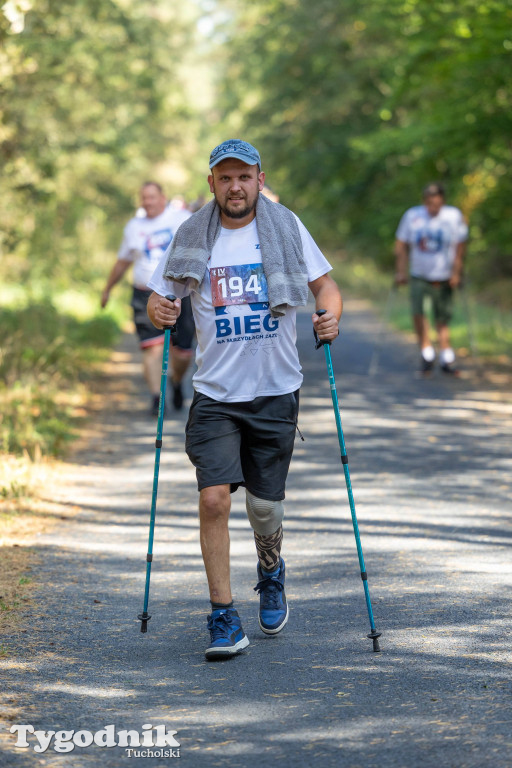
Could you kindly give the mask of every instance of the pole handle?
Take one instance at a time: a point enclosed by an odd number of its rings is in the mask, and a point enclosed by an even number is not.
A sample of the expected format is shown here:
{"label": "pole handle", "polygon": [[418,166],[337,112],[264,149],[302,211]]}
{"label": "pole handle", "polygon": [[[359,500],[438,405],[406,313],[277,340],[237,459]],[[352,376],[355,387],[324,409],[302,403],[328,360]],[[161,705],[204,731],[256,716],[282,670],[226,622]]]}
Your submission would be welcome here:
{"label": "pole handle", "polygon": [[[176,332],[176,325],[172,325],[174,326],[164,326],[164,331],[166,330],[170,330],[171,334],[177,333]],[[172,302],[176,301],[176,296],[173,295],[173,294],[169,294],[165,296],[166,299]]]}
{"label": "pole handle", "polygon": [[[313,332],[315,340],[315,349],[319,349],[325,345],[329,345],[330,347],[331,341],[329,340],[320,340],[316,331],[313,326]],[[327,310],[321,309],[316,311],[317,316],[321,317],[322,315],[326,314]]]}

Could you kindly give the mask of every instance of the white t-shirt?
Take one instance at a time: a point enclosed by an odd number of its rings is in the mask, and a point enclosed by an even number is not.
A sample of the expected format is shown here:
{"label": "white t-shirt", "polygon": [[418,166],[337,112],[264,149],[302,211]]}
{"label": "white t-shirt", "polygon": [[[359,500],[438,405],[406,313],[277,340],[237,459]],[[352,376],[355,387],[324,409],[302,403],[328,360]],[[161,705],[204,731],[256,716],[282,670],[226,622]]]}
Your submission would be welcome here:
{"label": "white t-shirt", "polygon": [[[195,389],[213,399],[224,402],[247,402],[259,396],[274,396],[290,393],[300,388],[303,378],[296,348],[296,309],[289,308],[284,317],[273,318],[269,309],[266,281],[263,270],[256,219],[248,225],[234,230],[222,228],[214,247],[203,281],[198,291],[190,291],[188,287],[163,277],[166,259],[162,258],[148,286],[161,295],[173,294],[180,298],[190,294],[198,341],[196,352],[197,371],[192,379]],[[309,282],[329,272],[331,267],[302,223],[297,219],[302,241]]]}
{"label": "white t-shirt", "polygon": [[154,218],[136,216],[129,221],[124,230],[124,236],[118,254],[118,259],[133,261],[133,284],[137,287],[144,289],[181,223],[192,214],[184,209],[179,211],[167,206],[163,212]]}
{"label": "white t-shirt", "polygon": [[448,280],[451,276],[456,253],[456,246],[468,238],[468,227],[461,211],[457,207],[443,205],[436,216],[431,216],[424,205],[412,207],[403,215],[396,233],[397,239],[410,245],[410,272],[412,276],[432,281]]}

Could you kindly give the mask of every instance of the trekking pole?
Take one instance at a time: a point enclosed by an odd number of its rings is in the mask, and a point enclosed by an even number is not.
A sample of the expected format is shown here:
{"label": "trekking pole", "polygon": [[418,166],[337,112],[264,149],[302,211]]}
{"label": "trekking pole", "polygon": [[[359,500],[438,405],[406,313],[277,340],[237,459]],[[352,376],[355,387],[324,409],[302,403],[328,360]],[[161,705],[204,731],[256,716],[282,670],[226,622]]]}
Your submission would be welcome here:
{"label": "trekking pole", "polygon": [[373,377],[377,372],[380,354],[380,350],[388,324],[393,300],[396,292],[397,286],[395,279],[394,278],[387,297],[381,326],[376,342],[374,344],[368,372],[368,376]]}
{"label": "trekking pole", "polygon": [[[153,556],[153,543],[158,485],[160,456],[162,445],[162,438],[168,368],[170,341],[171,333],[175,332],[177,326],[165,326],[164,340],[159,405],[155,446],[155,458],[152,497],[150,519],[148,549],[146,560],[146,578],[143,611],[137,618],[141,621],[141,633],[147,633],[147,624],[151,617],[148,613],[148,608],[151,568]],[[168,294],[165,298],[170,301],[174,301],[176,297]]]}
{"label": "trekking pole", "polygon": [[[381,652],[378,640],[382,633],[376,630],[371,602],[367,576],[357,520],[348,464],[348,460],[341,421],[330,347],[330,341],[319,340],[318,335],[314,329],[316,350],[323,346],[327,365],[331,394],[335,417],[343,467],[349,502],[360,567],[371,631],[367,637],[373,641],[373,652]],[[319,316],[325,315],[327,310],[319,310],[315,313]]]}
{"label": "trekking pole", "polygon": [[481,362],[478,353],[476,341],[475,328],[473,316],[470,307],[467,292],[468,279],[462,281],[459,288],[467,330],[469,343],[470,353],[476,364],[477,369],[481,370]]}

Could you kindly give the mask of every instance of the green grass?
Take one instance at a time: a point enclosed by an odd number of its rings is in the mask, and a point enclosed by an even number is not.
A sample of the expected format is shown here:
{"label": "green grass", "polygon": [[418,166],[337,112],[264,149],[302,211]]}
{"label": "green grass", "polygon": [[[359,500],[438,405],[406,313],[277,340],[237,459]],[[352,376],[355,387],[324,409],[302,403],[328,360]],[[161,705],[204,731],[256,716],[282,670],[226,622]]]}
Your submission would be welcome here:
{"label": "green grass", "polygon": [[21,483],[16,480],[9,478],[5,485],[0,482],[0,498],[4,499],[23,498],[27,494],[28,488],[27,483]]}
{"label": "green grass", "polygon": [[[484,295],[465,287],[463,292],[457,290],[454,305],[454,316],[451,325],[452,344],[462,354],[470,354],[472,346],[479,357],[487,358],[504,363],[509,362],[512,357],[512,310],[500,307],[498,302],[493,306],[494,294],[488,290]],[[399,287],[390,297],[393,275],[379,270],[370,259],[352,258],[339,254],[330,255],[331,262],[334,266],[333,275],[342,292],[371,300],[382,317],[398,330],[412,332],[408,287]]]}
{"label": "green grass", "polygon": [[[42,456],[62,456],[76,433],[86,400],[87,386],[119,337],[122,318],[120,305],[113,304],[113,309],[103,313],[99,307],[98,295],[85,285],[83,290],[65,291],[35,300],[15,286],[11,290],[4,284],[0,298],[0,325],[2,332],[0,343],[0,452],[17,455],[28,455],[32,460]],[[24,488],[13,486],[1,488],[2,497],[23,494]]]}

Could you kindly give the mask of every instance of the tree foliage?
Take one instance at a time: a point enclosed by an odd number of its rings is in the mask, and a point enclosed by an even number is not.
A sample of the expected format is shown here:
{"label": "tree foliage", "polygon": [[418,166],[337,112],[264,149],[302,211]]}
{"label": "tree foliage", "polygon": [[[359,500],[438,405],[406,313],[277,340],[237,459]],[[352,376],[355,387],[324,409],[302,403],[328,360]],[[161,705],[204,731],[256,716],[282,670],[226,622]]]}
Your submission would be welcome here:
{"label": "tree foliage", "polygon": [[182,148],[189,114],[178,71],[183,52],[189,48],[194,28],[194,16],[180,10],[182,4],[141,0],[8,0],[0,13],[0,157],[3,165],[0,180],[0,251],[4,264],[9,263],[11,276],[28,283],[84,278],[106,238],[117,243],[122,219],[133,213],[134,194],[145,176],[153,173],[157,164],[178,155]]}
{"label": "tree foliage", "polygon": [[419,201],[422,186],[433,179],[445,181],[451,202],[460,205],[471,221],[473,262],[481,279],[512,275],[512,181],[508,170],[512,159],[512,9],[507,0],[318,0],[313,4],[304,0],[257,0],[249,4],[237,4],[225,2],[234,19],[228,47],[230,54],[223,90],[224,109],[232,130],[259,144],[271,182],[277,187],[285,203],[293,204],[318,236],[338,244],[355,242],[389,264],[395,228],[403,209]]}

